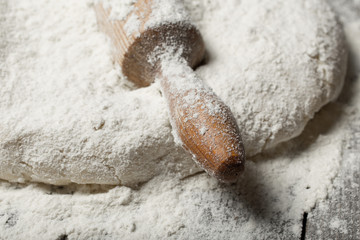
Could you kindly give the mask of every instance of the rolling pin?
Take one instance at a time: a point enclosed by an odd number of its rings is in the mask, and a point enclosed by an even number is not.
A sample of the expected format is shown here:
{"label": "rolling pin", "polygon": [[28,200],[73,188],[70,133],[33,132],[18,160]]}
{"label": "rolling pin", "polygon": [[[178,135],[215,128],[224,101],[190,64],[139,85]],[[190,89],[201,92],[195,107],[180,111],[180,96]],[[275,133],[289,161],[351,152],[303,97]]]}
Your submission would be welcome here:
{"label": "rolling pin", "polygon": [[204,58],[205,50],[203,39],[199,31],[190,21],[182,2],[177,0],[138,0],[124,19],[115,19],[111,16],[111,7],[105,7],[101,2],[97,2],[94,7],[100,29],[108,35],[112,42],[114,48],[113,55],[115,61],[120,65],[125,76],[139,87],[145,87],[156,81],[160,83],[161,92],[167,103],[170,120],[175,141],[181,144],[186,150],[192,154],[194,160],[209,174],[222,182],[235,182],[244,168],[245,158],[245,153],[239,129],[231,111],[211,89],[203,83],[193,70]]}

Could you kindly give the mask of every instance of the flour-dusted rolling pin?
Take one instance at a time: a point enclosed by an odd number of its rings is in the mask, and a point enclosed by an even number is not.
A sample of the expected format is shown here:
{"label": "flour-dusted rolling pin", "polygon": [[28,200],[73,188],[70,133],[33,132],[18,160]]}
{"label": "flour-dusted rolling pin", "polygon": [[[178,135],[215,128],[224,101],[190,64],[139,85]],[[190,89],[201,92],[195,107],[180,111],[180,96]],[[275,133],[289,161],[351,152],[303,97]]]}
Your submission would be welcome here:
{"label": "flour-dusted rolling pin", "polygon": [[197,28],[191,24],[182,2],[178,0],[138,0],[132,7],[126,18],[120,20],[113,16],[111,7],[102,5],[101,1],[95,4],[95,9],[99,26],[110,38],[115,48],[114,57],[121,67],[124,75],[138,86],[143,87],[150,85],[153,81],[159,81],[162,93],[167,102],[174,138],[187,150],[192,154],[197,163],[211,175],[223,182],[234,182],[244,168],[245,156],[243,145],[237,124],[230,110],[195,73],[192,69],[202,61],[205,50],[202,38]]}

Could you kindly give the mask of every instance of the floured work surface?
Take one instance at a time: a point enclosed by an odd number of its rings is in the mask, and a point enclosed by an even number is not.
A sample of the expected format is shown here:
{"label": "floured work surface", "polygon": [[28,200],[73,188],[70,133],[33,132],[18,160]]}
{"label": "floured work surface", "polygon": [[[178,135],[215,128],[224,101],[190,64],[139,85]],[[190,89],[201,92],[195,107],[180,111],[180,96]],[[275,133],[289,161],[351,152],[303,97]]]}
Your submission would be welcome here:
{"label": "floured work surface", "polygon": [[[161,238],[178,239],[233,239],[286,238],[298,238],[301,233],[303,212],[309,212],[317,200],[325,197],[332,180],[336,175],[340,162],[343,143],[343,137],[350,119],[350,115],[354,113],[346,103],[338,102],[330,104],[315,117],[306,128],[303,134],[299,137],[270,150],[248,162],[246,171],[238,183],[230,186],[222,185],[202,173],[197,175],[187,177],[180,180],[177,173],[184,177],[198,171],[189,159],[183,160],[182,155],[186,156],[180,149],[174,148],[166,114],[160,109],[163,104],[161,98],[157,91],[156,83],[152,88],[133,90],[126,90],[127,82],[117,77],[119,73],[115,71],[108,54],[94,65],[86,60],[110,50],[105,46],[98,46],[99,42],[107,42],[100,35],[96,35],[99,41],[89,40],[89,45],[82,49],[80,45],[67,44],[74,41],[63,41],[63,38],[56,38],[57,34],[75,37],[69,31],[79,32],[77,29],[65,27],[56,29],[56,34],[29,36],[6,35],[12,31],[3,31],[6,39],[13,44],[22,44],[14,39],[31,40],[40,40],[36,37],[44,37],[69,50],[65,53],[58,53],[54,48],[48,49],[42,45],[39,54],[35,51],[14,52],[18,54],[25,54],[26,59],[33,57],[38,60],[43,56],[43,61],[50,61],[47,57],[50,52],[54,52],[67,57],[54,59],[53,65],[62,64],[79,70],[80,76],[86,76],[76,83],[77,75],[70,71],[63,71],[52,69],[47,73],[45,68],[40,68],[34,74],[44,73],[43,77],[60,76],[65,75],[64,79],[70,79],[68,83],[60,82],[59,90],[64,89],[64,85],[68,88],[75,80],[75,94],[71,91],[64,95],[60,90],[59,97],[56,106],[60,108],[51,110],[47,109],[43,112],[38,108],[40,118],[32,119],[27,126],[37,129],[41,126],[46,126],[41,120],[50,120],[52,126],[67,126],[63,122],[67,115],[76,117],[82,113],[93,113],[94,117],[88,117],[88,123],[73,121],[78,130],[85,129],[92,129],[93,139],[99,139],[106,129],[107,119],[98,118],[104,116],[102,110],[106,110],[110,106],[103,106],[104,102],[101,96],[105,93],[112,92],[114,100],[123,101],[119,94],[127,91],[126,96],[135,101],[134,110],[128,117],[133,118],[129,122],[125,121],[113,123],[125,130],[127,125],[122,123],[128,123],[129,133],[121,136],[130,138],[125,140],[131,141],[133,127],[130,123],[140,119],[145,120],[151,116],[157,119],[151,123],[161,122],[166,126],[149,139],[140,143],[164,141],[168,144],[165,152],[155,151],[162,158],[154,157],[159,160],[141,158],[147,160],[146,165],[141,161],[134,165],[137,174],[128,182],[146,180],[159,173],[159,175],[146,183],[136,188],[130,188],[123,186],[114,187],[103,185],[72,185],[64,187],[57,187],[39,184],[13,184],[1,181],[0,192],[0,238],[8,239],[15,238],[36,238],[40,236],[44,238],[73,239],[87,239],[91,237],[105,239],[157,239]],[[322,62],[321,53],[317,52],[321,46],[332,49],[341,56],[343,41],[334,37],[338,46],[325,41],[325,45],[315,45],[314,49],[293,48],[298,50],[298,55],[294,53],[294,58],[306,55],[309,62],[305,61],[306,71],[301,71],[303,65],[299,64],[300,68],[291,68],[296,71],[290,73],[296,74],[295,79],[290,76],[285,77],[280,74],[275,82],[279,79],[284,79],[296,85],[294,91],[272,102],[265,98],[263,102],[265,105],[253,105],[245,100],[252,99],[251,95],[256,92],[259,94],[268,92],[276,94],[268,97],[276,97],[277,87],[270,85],[263,85],[269,74],[275,74],[285,67],[284,73],[287,73],[291,59],[272,59],[278,54],[265,54],[273,51],[264,43],[275,44],[273,52],[280,46],[268,39],[261,38],[265,32],[275,37],[279,29],[273,29],[271,24],[263,25],[261,20],[276,20],[278,12],[270,9],[281,9],[286,11],[285,16],[302,16],[300,12],[293,13],[302,9],[307,13],[311,12],[320,23],[326,19],[327,26],[338,26],[327,28],[330,33],[338,32],[339,27],[334,20],[330,11],[323,20],[324,15],[317,16],[319,8],[323,11],[328,8],[322,1],[306,1],[299,3],[292,2],[297,8],[289,8],[293,4],[285,5],[275,0],[259,12],[258,3],[242,1],[241,5],[238,1],[231,1],[226,8],[216,1],[211,2],[191,1],[194,16],[200,16],[198,23],[204,36],[209,53],[209,59],[208,64],[198,69],[198,72],[230,106],[235,113],[239,111],[236,117],[251,116],[255,117],[260,115],[249,115],[249,111],[256,113],[250,106],[262,108],[266,108],[271,111],[273,119],[279,119],[287,105],[291,110],[295,105],[282,101],[289,98],[289,94],[296,100],[296,92],[301,96],[306,95],[312,99],[318,99],[314,106],[305,101],[302,109],[295,108],[294,113],[304,113],[303,118],[289,118],[301,121],[287,127],[282,126],[283,122],[266,127],[266,124],[271,123],[271,118],[250,121],[258,131],[248,131],[259,134],[248,136],[243,132],[244,137],[248,142],[249,156],[268,146],[274,146],[278,141],[282,141],[299,133],[306,122],[321,105],[335,96],[341,85],[341,78],[335,78],[337,72],[340,77],[344,64],[340,58],[331,59],[332,64],[328,65],[333,67],[318,70],[318,64]],[[226,69],[222,64],[216,64],[216,57],[221,59],[224,55],[217,53],[216,49],[223,51],[230,56],[229,52],[239,50],[230,48],[239,45],[239,40],[227,36],[229,40],[221,47],[219,39],[226,39],[226,34],[220,35],[218,30],[213,26],[206,30],[206,22],[211,20],[206,19],[206,12],[217,13],[211,16],[218,21],[223,21],[222,27],[226,30],[226,26],[234,24],[238,19],[232,20],[229,16],[231,12],[229,9],[235,9],[240,12],[232,15],[234,17],[241,13],[245,23],[252,23],[254,28],[249,27],[249,34],[245,34],[246,38],[240,40],[259,44],[256,49],[246,48],[244,52],[259,51],[251,58],[245,58]],[[84,1],[77,1],[70,9],[64,1],[38,1],[30,6],[26,1],[19,1],[15,3],[8,3],[8,10],[18,4],[23,7],[15,8],[17,14],[6,15],[15,21],[20,15],[24,18],[18,20],[20,27],[20,21],[26,34],[26,26],[34,25],[45,27],[43,32],[47,32],[55,26],[52,22],[43,23],[41,18],[32,18],[35,14],[26,14],[26,9],[37,9],[46,12],[52,16],[56,16],[52,11],[60,11],[56,14],[70,14],[68,10],[73,9],[75,15],[82,11],[87,18],[80,17],[77,22],[69,18],[67,26],[74,24],[85,25],[89,27],[81,30],[92,32],[95,26],[85,24],[86,20],[91,20],[94,16],[86,9],[91,6],[84,5]],[[81,182],[83,176],[98,182],[109,181],[109,177],[118,175],[113,165],[108,165],[105,157],[104,162],[96,162],[96,153],[90,152],[88,156],[78,155],[72,155],[79,158],[79,166],[69,170],[67,165],[60,166],[76,175],[71,181]],[[226,82],[216,81],[223,78],[224,71],[235,74],[234,78],[239,79],[244,76],[244,80],[251,80],[262,84],[257,87],[249,87],[245,92],[251,94],[246,96],[239,95],[239,82],[228,81],[235,84],[230,87]],[[318,85],[321,91],[316,93],[310,91],[305,93],[299,90],[306,79],[312,79],[314,84],[305,88],[309,90]],[[36,175],[45,177],[45,181],[57,183],[69,183],[68,175],[55,182],[51,172],[47,175]],[[64,107],[64,100],[77,102],[73,108],[77,110],[84,107],[81,112],[75,115],[73,110]],[[33,135],[28,138],[23,138],[20,145],[12,144],[13,148],[17,147],[28,146],[34,142],[27,142],[28,139],[34,140]],[[281,132],[281,129],[291,129],[291,133],[270,136],[261,131],[272,133]],[[148,108],[155,106],[156,112],[137,112],[136,109],[144,108],[144,104]],[[323,39],[322,30],[315,27],[312,35],[316,40],[318,35]],[[146,144],[139,149],[151,155],[150,149],[155,146]],[[131,156],[135,156],[139,159],[144,156],[141,152],[134,151],[126,152]],[[121,109],[129,109],[129,105],[124,106],[120,104],[115,107],[119,112],[118,116],[122,116]],[[249,123],[238,118],[241,129],[252,129],[252,127],[240,125]],[[100,73],[104,68],[108,70],[106,77],[96,75],[98,68]],[[47,101],[45,95],[40,94],[35,103]],[[99,142],[90,141],[91,145],[87,146],[85,141],[84,146],[90,148],[98,146]],[[302,26],[299,31],[291,30],[300,34],[295,36],[301,37],[301,29],[306,29],[307,33],[311,28],[311,24],[309,29]],[[289,22],[289,35],[279,35],[285,37],[294,36],[290,29],[293,23]],[[46,143],[54,143],[53,139],[50,135],[45,138]],[[335,82],[330,84],[321,77],[330,77]],[[95,106],[99,104],[100,113],[88,108]],[[77,56],[79,47],[88,58],[84,59],[82,54]],[[54,81],[49,83],[42,89],[52,88]],[[20,66],[28,67],[27,63],[15,61]],[[71,65],[66,61],[70,59],[77,59]],[[314,69],[308,68],[308,63],[314,64]],[[154,175],[152,169],[162,169]],[[260,16],[258,22],[254,21],[254,16]],[[293,47],[285,44],[283,50]],[[24,77],[35,77],[31,74],[25,74]],[[26,151],[14,157],[22,157]],[[157,101],[154,97],[155,93],[159,96]],[[83,133],[70,131],[69,134]],[[336,120],[332,116],[342,116]],[[258,97],[254,103],[259,101],[262,97]],[[67,130],[61,129],[55,129],[59,132]],[[30,67],[39,65],[39,61]],[[95,79],[86,83],[86,79]],[[35,226],[28,222],[37,222]],[[15,57],[6,61],[19,59]],[[103,173],[95,171],[104,169]],[[5,0],[1,6],[5,8]],[[309,22],[313,22],[314,18],[310,18]],[[277,78],[269,77],[269,81]],[[28,119],[24,119],[22,123],[26,123]],[[51,149],[51,145],[43,149]],[[249,70],[251,75],[245,75]],[[111,144],[117,146],[114,140]],[[202,22],[203,17],[208,21]],[[19,119],[14,115],[12,119]],[[36,146],[45,142],[38,142]],[[27,180],[25,174],[25,178],[17,180]],[[337,62],[339,64],[338,68],[335,67]],[[88,66],[99,67],[94,69]],[[74,101],[80,98],[81,102]],[[298,99],[305,100],[302,96]],[[111,149],[117,150],[112,145]],[[126,168],[130,173],[131,168]],[[111,183],[119,182],[118,179]],[[103,82],[97,81],[103,78]],[[88,96],[84,102],[84,96]],[[239,105],[234,104],[233,99]],[[116,116],[110,119],[116,120]],[[254,136],[262,136],[258,139]],[[324,96],[318,98],[313,96]],[[245,102],[239,101],[243,98]],[[108,134],[114,132],[109,130]],[[158,163],[164,161],[163,165]],[[268,68],[262,69],[265,65]],[[94,104],[88,101],[95,101]],[[313,106],[310,109],[305,107]],[[70,142],[69,147],[74,143]],[[284,23],[280,21],[276,24]],[[230,31],[226,31],[231,36]],[[80,62],[78,66],[75,62]],[[24,113],[20,111],[18,115]],[[55,154],[50,156],[60,156]],[[105,180],[99,176],[104,176]],[[33,180],[43,180],[34,178]],[[52,20],[56,22],[57,18]],[[89,67],[92,71],[88,71]],[[21,92],[19,89],[19,97]],[[142,130],[146,133],[146,129]],[[33,166],[29,164],[29,168]],[[273,109],[278,109],[278,112]]]}
{"label": "floured work surface", "polygon": [[353,116],[349,118],[350,122],[348,126],[349,133],[346,139],[342,157],[341,167],[338,174],[333,184],[333,188],[327,199],[318,203],[315,208],[308,215],[307,219],[305,239],[360,239],[360,167],[359,163],[360,159],[360,120],[359,109],[360,103],[359,99],[360,63],[360,2],[351,0],[344,0],[340,1],[330,1],[343,23],[350,49],[349,67],[345,86],[339,100],[344,105],[351,106],[350,110]]}

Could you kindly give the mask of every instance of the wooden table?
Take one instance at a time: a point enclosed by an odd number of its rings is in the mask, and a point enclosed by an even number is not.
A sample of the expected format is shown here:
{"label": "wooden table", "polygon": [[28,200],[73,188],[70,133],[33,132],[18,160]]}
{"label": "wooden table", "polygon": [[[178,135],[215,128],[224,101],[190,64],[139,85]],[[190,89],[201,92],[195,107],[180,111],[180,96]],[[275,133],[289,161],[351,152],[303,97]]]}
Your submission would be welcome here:
{"label": "wooden table", "polygon": [[[301,239],[360,239],[360,118],[358,117],[349,125],[350,135],[346,140],[340,170],[337,177],[334,181],[334,187],[327,199],[317,204],[315,208],[309,213],[304,213],[303,228]],[[360,57],[358,52],[356,55],[350,50],[349,68],[345,86],[343,91],[338,101],[345,104],[349,104],[353,95],[354,85],[357,81],[360,81]],[[345,26],[355,21],[360,21],[360,2],[355,0],[328,0],[338,14]]]}
{"label": "wooden table", "polygon": [[347,148],[344,152],[340,172],[334,182],[334,188],[327,199],[317,204],[315,208],[307,215],[307,213],[304,214],[303,229],[302,239],[360,239],[360,119],[350,126],[352,130],[351,138],[347,140]]}

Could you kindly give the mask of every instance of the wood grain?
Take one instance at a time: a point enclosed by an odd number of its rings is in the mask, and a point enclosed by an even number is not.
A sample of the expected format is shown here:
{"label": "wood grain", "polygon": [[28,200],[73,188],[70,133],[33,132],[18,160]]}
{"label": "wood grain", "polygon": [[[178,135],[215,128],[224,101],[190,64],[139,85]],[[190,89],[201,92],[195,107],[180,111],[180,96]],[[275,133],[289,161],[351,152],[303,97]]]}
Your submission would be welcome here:
{"label": "wood grain", "polygon": [[[309,213],[306,230],[305,239],[360,239],[360,118],[358,117],[349,122],[350,135],[345,141],[345,145],[342,156],[341,164],[338,175],[334,181],[334,187],[329,195],[328,199],[318,203],[314,209]],[[350,50],[347,75],[344,88],[338,100],[336,100],[345,106],[350,106],[358,108],[356,100],[357,91],[360,78],[359,51],[349,39],[353,39],[351,31],[345,31],[348,41],[347,45]],[[352,0],[326,0],[333,8],[341,20],[345,30],[355,22],[359,21],[360,17],[360,2]],[[360,115],[357,109],[356,116]]]}
{"label": "wood grain", "polygon": [[[124,74],[129,80],[133,82],[139,87],[145,87],[150,85],[155,80],[155,75],[158,71],[156,63],[149,62],[149,56],[154,53],[156,48],[158,53],[162,52],[157,48],[164,48],[164,45],[174,45],[182,48],[182,58],[186,59],[190,67],[194,68],[200,64],[204,57],[205,51],[204,43],[200,33],[197,28],[187,22],[168,23],[151,28],[145,29],[145,25],[151,13],[151,8],[152,0],[142,0],[136,2],[135,8],[134,12],[130,13],[124,21],[110,20],[110,9],[104,9],[101,4],[96,4],[94,8],[96,13],[98,24],[100,28],[105,34],[109,36],[112,41],[114,47],[113,56],[114,60],[121,66]],[[128,35],[124,28],[125,24],[132,14],[137,15],[141,21],[139,32]]]}
{"label": "wood grain", "polygon": [[360,148],[360,123],[352,126],[352,137],[349,142],[350,146],[344,153],[340,171],[338,176],[334,183],[334,188],[328,199],[323,202],[319,203],[311,213],[309,213],[306,235],[306,239],[360,239],[360,160],[360,156],[359,152]]}
{"label": "wood grain", "polygon": [[307,222],[305,239],[360,239],[360,153],[360,119],[356,119],[350,124],[351,133],[350,138],[346,140],[346,148],[344,148],[339,174],[334,181],[334,187],[326,200],[317,204],[315,208],[309,213]]}
{"label": "wood grain", "polygon": [[[176,128],[177,134],[184,146],[183,147],[192,153],[197,163],[211,175],[223,182],[234,182],[243,170],[245,154],[237,124],[229,108],[211,91],[207,91],[202,88],[195,87],[190,90],[183,92],[172,93],[171,88],[169,85],[168,76],[161,74],[160,81],[163,93],[168,102],[170,114]],[[188,72],[185,66],[183,71],[179,72],[176,78],[186,82],[194,77]],[[210,107],[203,107],[211,105],[215,107],[216,111]]]}

